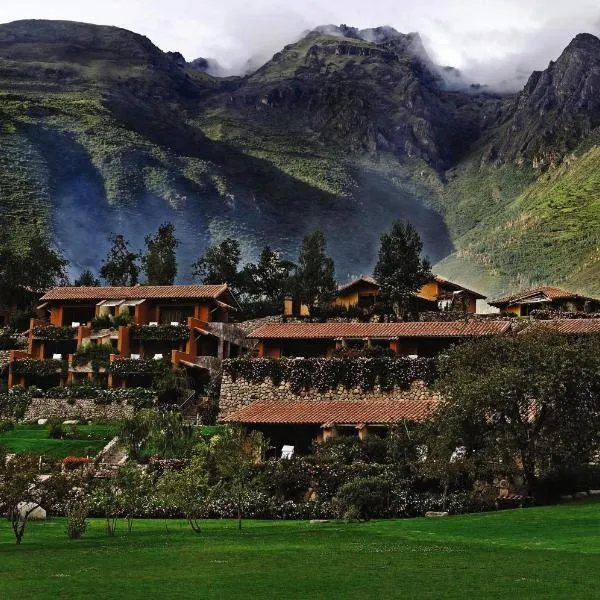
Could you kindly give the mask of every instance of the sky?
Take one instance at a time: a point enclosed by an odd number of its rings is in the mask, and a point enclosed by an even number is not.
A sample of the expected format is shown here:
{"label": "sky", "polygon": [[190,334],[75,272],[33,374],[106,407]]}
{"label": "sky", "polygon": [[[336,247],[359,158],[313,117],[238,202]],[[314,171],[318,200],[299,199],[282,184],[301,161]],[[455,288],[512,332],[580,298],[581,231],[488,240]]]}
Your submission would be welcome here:
{"label": "sky", "polygon": [[533,69],[544,69],[554,59],[577,33],[584,32],[600,35],[600,2],[596,0],[431,0],[305,0],[293,3],[287,0],[119,0],[0,0],[0,23],[29,18],[64,19],[119,26],[147,36],[162,49],[179,51],[189,60],[199,57],[214,58],[229,72],[242,73],[250,59],[253,64],[264,62],[285,45],[298,39],[303,32],[318,25],[343,23],[361,28],[389,25],[404,33],[419,31],[430,56],[439,64],[452,66],[461,70],[467,79],[501,88],[520,88]]}

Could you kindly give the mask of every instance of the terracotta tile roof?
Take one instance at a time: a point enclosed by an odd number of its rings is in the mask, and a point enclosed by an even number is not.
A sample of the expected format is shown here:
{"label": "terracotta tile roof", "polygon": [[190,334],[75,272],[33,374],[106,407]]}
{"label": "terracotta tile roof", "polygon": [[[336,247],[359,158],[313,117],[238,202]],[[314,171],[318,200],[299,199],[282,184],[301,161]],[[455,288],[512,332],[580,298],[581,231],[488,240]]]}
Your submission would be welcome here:
{"label": "terracotta tile roof", "polygon": [[219,285],[189,285],[155,286],[111,287],[58,287],[47,292],[40,300],[46,301],[87,300],[95,301],[107,300],[167,299],[213,299],[218,297],[228,289],[226,284]]}
{"label": "terracotta tile roof", "polygon": [[419,401],[415,400],[379,401],[256,401],[223,419],[224,422],[275,424],[316,424],[320,425],[326,423],[349,424],[369,423],[374,424],[390,424],[400,422],[404,420],[424,420],[431,416],[439,404],[439,400]]}
{"label": "terracotta tile roof", "polygon": [[597,299],[581,295],[574,292],[551,286],[542,286],[523,291],[510,295],[493,299],[488,301],[489,304],[494,306],[508,304],[514,304],[536,295],[542,294],[546,296],[549,301],[565,299],[572,299],[597,300]]}
{"label": "terracotta tile roof", "polygon": [[[564,334],[600,334],[600,319],[594,318],[588,319],[556,319],[544,321],[537,321],[535,325],[546,327],[556,332]],[[523,332],[527,332],[526,328]]]}
{"label": "terracotta tile roof", "polygon": [[256,339],[325,339],[348,338],[381,338],[418,337],[449,338],[472,337],[499,334],[506,332],[510,327],[510,323],[506,321],[452,321],[450,322],[411,322],[389,323],[274,323],[262,325],[250,333],[248,337]]}

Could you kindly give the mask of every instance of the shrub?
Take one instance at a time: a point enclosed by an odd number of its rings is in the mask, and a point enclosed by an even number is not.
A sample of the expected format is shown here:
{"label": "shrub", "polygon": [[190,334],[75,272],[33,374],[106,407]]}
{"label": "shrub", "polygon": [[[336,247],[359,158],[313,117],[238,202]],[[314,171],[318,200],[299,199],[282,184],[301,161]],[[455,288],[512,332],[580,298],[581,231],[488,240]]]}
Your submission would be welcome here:
{"label": "shrub", "polygon": [[108,368],[111,353],[112,354],[117,354],[117,352],[110,344],[89,344],[78,349],[73,357],[73,367],[89,365],[90,364],[94,372],[98,372],[102,368]]}
{"label": "shrub", "polygon": [[14,430],[15,425],[13,420],[7,419],[5,420],[0,420],[0,433],[5,433]]}
{"label": "shrub", "polygon": [[141,325],[132,325],[130,331],[132,340],[139,341],[162,341],[179,343],[189,340],[190,330],[187,325],[161,325],[157,326]]}
{"label": "shrub", "polygon": [[63,360],[47,359],[33,359],[28,358],[16,360],[12,363],[10,367],[14,375],[21,375],[39,377],[54,375],[61,373],[65,374],[68,369],[67,361]]}
{"label": "shrub", "polygon": [[8,393],[0,394],[0,416],[10,419],[20,420],[24,416],[31,399],[30,393],[19,386],[14,386]]}
{"label": "shrub", "polygon": [[87,529],[87,519],[89,512],[89,508],[86,502],[81,499],[75,499],[68,503],[66,510],[66,534],[69,539],[79,539],[83,536]]}
{"label": "shrub", "polygon": [[389,482],[381,477],[358,477],[340,488],[334,498],[334,507],[338,515],[351,520],[369,520],[370,518],[387,516],[389,504],[390,488]]}
{"label": "shrub", "polygon": [[33,327],[33,337],[49,341],[58,341],[73,340],[75,336],[76,330],[75,328],[68,326],[62,326],[58,327],[54,326]]}
{"label": "shrub", "polygon": [[65,433],[63,426],[61,422],[57,420],[52,420],[48,422],[47,428],[48,432],[48,437],[51,439],[62,439]]}

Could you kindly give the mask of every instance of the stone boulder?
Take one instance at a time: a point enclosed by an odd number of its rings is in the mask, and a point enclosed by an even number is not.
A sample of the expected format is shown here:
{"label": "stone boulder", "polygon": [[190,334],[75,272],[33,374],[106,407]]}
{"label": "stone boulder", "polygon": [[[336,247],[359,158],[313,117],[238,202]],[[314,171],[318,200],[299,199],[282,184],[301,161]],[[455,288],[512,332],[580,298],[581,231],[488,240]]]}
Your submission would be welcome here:
{"label": "stone boulder", "polygon": [[22,518],[26,518],[30,520],[46,520],[47,514],[45,510],[40,506],[36,503],[28,502],[21,502],[16,506]]}

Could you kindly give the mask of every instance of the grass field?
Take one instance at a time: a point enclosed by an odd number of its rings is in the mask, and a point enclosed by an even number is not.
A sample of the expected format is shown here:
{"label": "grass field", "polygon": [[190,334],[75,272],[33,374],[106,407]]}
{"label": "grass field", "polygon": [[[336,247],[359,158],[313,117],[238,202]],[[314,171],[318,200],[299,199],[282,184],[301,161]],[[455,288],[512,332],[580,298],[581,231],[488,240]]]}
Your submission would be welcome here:
{"label": "grass field", "polygon": [[101,425],[97,424],[87,425],[83,424],[76,427],[82,439],[52,439],[48,437],[48,429],[46,425],[28,424],[18,424],[12,431],[0,433],[0,446],[4,447],[10,453],[28,453],[43,454],[52,458],[63,458],[67,456],[95,456],[108,442],[115,434],[117,427],[112,425]]}
{"label": "grass field", "polygon": [[600,568],[600,502],[586,502],[568,505],[436,519],[377,521],[364,524],[249,521],[239,533],[233,521],[207,521],[203,534],[196,537],[183,521],[136,521],[131,535],[121,523],[114,538],[105,537],[102,520],[93,520],[86,536],[77,542],[66,539],[63,519],[29,524],[22,546],[16,547],[8,522],[0,522],[0,599],[9,600],[72,598],[100,599],[173,598],[232,599],[379,598],[597,598]]}

